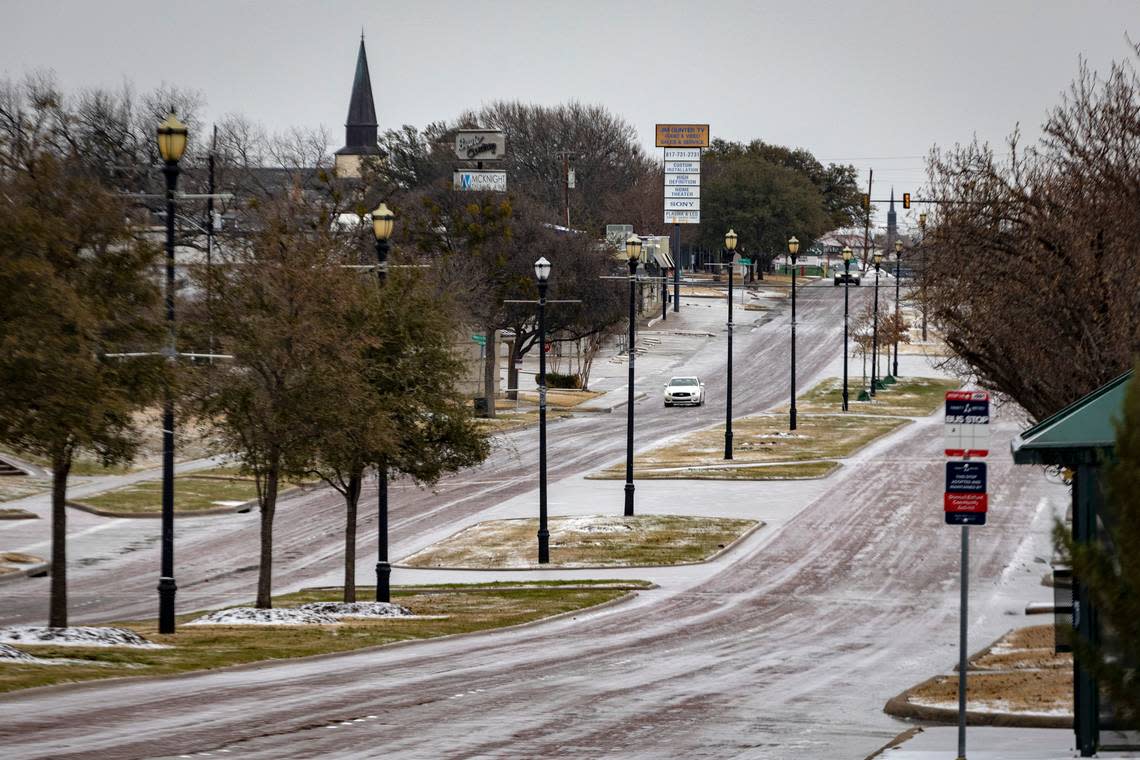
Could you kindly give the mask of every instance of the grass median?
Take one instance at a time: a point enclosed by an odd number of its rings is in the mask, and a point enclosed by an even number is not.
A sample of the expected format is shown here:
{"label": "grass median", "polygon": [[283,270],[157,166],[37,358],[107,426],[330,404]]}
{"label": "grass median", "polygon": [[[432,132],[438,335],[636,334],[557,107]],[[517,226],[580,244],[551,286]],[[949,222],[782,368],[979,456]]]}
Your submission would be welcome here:
{"label": "grass median", "polygon": [[[256,486],[254,480],[236,477],[205,477],[193,475],[184,475],[175,477],[175,511],[182,514],[227,509],[233,509],[256,498]],[[129,515],[127,516],[161,512],[162,480],[151,480],[136,483],[89,497],[84,497],[81,503],[103,513]]]}
{"label": "grass median", "polygon": [[[202,613],[179,616],[180,627],[174,635],[158,635],[154,621],[115,624],[136,632],[152,642],[170,645],[168,649],[132,649],[20,644],[16,647],[37,657],[78,661],[59,664],[0,664],[0,693],[45,685],[127,676],[160,676],[258,662],[349,651],[398,642],[502,628],[588,608],[652,586],[645,581],[582,580],[578,581],[397,587],[392,590],[392,601],[410,608],[417,618],[347,619],[338,625],[280,626],[265,625],[205,626],[182,626]],[[285,607],[320,601],[337,601],[342,597],[338,588],[309,589],[275,598],[275,606]],[[357,594],[362,600],[372,598],[374,589],[360,587]]]}
{"label": "grass median", "polygon": [[[961,388],[961,383],[955,379],[914,377],[910,378],[900,378],[897,382],[877,391],[873,401],[857,401],[861,383],[856,377],[849,380],[849,414],[919,417],[927,416],[942,408],[946,391]],[[822,381],[797,399],[797,413],[802,414],[842,414],[842,381],[838,378],[830,378]],[[787,413],[787,405],[777,411]]]}
{"label": "grass median", "polygon": [[[609,516],[592,515],[553,518],[549,519],[551,567],[618,567],[683,564],[704,561],[760,524],[755,520],[667,515]],[[473,525],[409,557],[399,564],[419,568],[517,569],[538,567],[536,552],[537,518],[486,521]]]}
{"label": "grass median", "polygon": [[[728,466],[724,458],[724,427],[719,427],[688,434],[661,446],[638,453],[634,460],[635,477],[653,479],[721,479],[758,480],[818,477],[825,475],[837,466],[836,460],[850,455],[860,448],[908,423],[902,418],[800,414],[796,431],[789,431],[786,415],[766,414],[740,418],[733,421],[734,443],[732,466]],[[600,479],[624,479],[624,464],[617,464],[588,477]]]}

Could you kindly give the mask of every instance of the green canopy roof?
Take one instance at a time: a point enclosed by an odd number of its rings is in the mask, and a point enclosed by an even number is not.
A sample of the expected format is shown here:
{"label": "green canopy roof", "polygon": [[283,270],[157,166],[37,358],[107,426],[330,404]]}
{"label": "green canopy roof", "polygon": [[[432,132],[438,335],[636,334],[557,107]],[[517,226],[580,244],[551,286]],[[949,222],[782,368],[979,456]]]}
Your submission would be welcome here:
{"label": "green canopy roof", "polygon": [[1103,456],[1112,454],[1115,443],[1114,421],[1120,417],[1128,382],[1132,377],[1134,371],[1130,370],[1105,385],[1023,432],[1010,443],[1014,462],[1018,464],[1039,464],[1072,465],[1084,462],[1093,463]]}

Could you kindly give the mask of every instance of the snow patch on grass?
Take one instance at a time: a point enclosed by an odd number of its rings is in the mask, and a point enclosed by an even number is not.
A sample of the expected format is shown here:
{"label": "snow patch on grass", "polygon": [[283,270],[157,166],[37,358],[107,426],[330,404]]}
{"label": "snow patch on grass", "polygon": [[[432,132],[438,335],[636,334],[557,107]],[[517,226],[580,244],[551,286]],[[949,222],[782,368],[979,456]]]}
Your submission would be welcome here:
{"label": "snow patch on grass", "polygon": [[[1072,708],[1063,705],[1043,710],[1028,710],[1008,700],[1002,699],[968,701],[967,708],[968,712],[1011,714],[1041,716],[1058,716],[1067,717],[1072,715]],[[918,697],[911,697],[908,701],[919,706],[958,711],[958,701],[930,699]]]}
{"label": "snow patch on grass", "polygon": [[56,628],[41,626],[30,626],[14,625],[0,627],[0,644],[9,644],[100,647],[159,648],[168,648],[164,645],[151,642],[134,632],[126,629],[112,627],[79,627]]}
{"label": "snow patch on grass", "polygon": [[7,664],[38,664],[38,659],[33,656],[7,644],[0,644],[0,663]]}
{"label": "snow patch on grass", "polygon": [[238,607],[213,612],[193,620],[186,625],[314,625],[335,625],[339,621],[333,616],[299,608],[263,609],[248,607]]}
{"label": "snow patch on grass", "polygon": [[298,609],[335,618],[355,617],[376,618],[407,617],[413,616],[411,610],[401,605],[382,602],[317,602],[301,605]]}

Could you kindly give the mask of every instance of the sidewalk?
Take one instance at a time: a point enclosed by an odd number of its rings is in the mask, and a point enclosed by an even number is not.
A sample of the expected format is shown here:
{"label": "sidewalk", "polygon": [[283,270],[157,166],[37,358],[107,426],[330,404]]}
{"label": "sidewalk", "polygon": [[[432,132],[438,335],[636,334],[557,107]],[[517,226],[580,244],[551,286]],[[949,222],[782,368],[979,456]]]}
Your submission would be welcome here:
{"label": "sidewalk", "polygon": [[[966,757],[970,760],[1066,760],[1080,756],[1075,747],[1075,736],[1071,729],[1038,729],[983,727],[968,727],[966,735]],[[945,760],[957,757],[957,726],[935,726],[920,728],[918,733],[896,746],[881,750],[872,756],[875,760]],[[1102,751],[1095,756],[1101,758],[1138,758],[1140,754],[1134,752]]]}

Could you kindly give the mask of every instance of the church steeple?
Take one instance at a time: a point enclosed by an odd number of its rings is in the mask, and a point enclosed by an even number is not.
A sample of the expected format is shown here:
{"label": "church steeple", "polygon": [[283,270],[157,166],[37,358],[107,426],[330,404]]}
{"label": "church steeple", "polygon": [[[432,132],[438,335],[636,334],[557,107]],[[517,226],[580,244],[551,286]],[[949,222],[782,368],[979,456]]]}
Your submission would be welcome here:
{"label": "church steeple", "polygon": [[362,33],[357,59],[349,106],[345,126],[345,146],[336,152],[336,172],[338,176],[359,176],[360,156],[379,154],[378,141],[378,127],[363,35]]}
{"label": "church steeple", "polygon": [[889,248],[893,250],[893,243],[897,236],[897,217],[895,209],[893,186],[891,189],[890,203],[887,218],[887,243]]}

